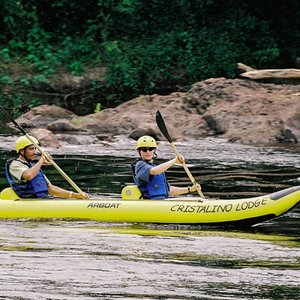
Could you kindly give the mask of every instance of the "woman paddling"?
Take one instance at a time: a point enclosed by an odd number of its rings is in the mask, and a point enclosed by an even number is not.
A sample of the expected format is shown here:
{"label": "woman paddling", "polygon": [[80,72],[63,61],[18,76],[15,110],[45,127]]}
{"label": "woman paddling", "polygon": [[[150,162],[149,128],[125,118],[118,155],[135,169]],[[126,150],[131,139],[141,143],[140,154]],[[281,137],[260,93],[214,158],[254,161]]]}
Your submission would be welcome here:
{"label": "woman paddling", "polygon": [[136,147],[140,157],[132,166],[133,176],[135,182],[141,191],[144,199],[151,199],[156,200],[168,198],[168,197],[193,192],[200,190],[200,185],[196,184],[190,187],[178,187],[169,185],[164,172],[175,164],[184,164],[184,157],[180,155],[168,161],[158,165],[153,164],[153,159],[157,157],[156,152],[157,144],[154,138],[150,136],[143,136],[138,139]]}
{"label": "woman paddling", "polygon": [[37,140],[31,136],[29,140],[25,135],[16,140],[16,150],[19,158],[8,161],[6,165],[6,176],[9,183],[18,196],[22,198],[45,198],[49,195],[66,198],[87,199],[90,197],[85,192],[84,194],[76,193],[61,188],[51,184],[44,174],[41,169],[42,165],[50,163],[51,156],[47,157],[43,154],[36,164],[32,162],[36,159],[37,150],[32,141],[39,145]]}

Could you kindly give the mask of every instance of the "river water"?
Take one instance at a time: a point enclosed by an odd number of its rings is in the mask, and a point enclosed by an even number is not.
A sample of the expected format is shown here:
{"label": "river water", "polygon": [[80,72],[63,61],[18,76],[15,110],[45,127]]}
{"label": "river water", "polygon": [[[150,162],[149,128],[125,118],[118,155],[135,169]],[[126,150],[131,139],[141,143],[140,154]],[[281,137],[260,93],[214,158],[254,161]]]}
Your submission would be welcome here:
{"label": "river water", "polygon": [[[17,220],[0,220],[0,299],[28,300],[33,299],[199,299],[298,299],[300,292],[300,208],[296,207],[284,216],[245,230],[202,227],[132,224],[111,224],[88,221],[53,220],[49,221]],[[190,140],[176,144],[181,153],[186,157],[186,161],[192,173],[201,186],[206,197],[227,199],[260,195],[300,184],[300,147],[258,147],[229,144],[225,140],[208,139]],[[131,183],[130,166],[136,156],[133,142],[119,136],[114,142],[76,146],[64,145],[59,149],[46,149],[54,158],[56,162],[82,189],[94,196],[118,195],[125,183]],[[0,190],[7,186],[4,173],[4,161],[14,156],[12,150],[15,137],[0,137],[1,149]],[[181,167],[175,167],[167,173],[170,183],[178,185],[191,184]],[[48,177],[55,184],[68,188],[68,184],[52,168],[45,168]],[[172,150],[166,142],[159,145],[158,161],[173,157]]]}

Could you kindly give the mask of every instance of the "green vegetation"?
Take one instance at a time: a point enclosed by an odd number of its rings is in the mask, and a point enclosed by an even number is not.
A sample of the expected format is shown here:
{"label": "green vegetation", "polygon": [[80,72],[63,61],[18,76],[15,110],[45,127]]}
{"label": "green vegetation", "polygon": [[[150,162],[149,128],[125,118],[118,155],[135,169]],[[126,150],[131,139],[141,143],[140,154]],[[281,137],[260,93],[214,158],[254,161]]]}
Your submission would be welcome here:
{"label": "green vegetation", "polygon": [[[116,105],[141,94],[164,93],[187,88],[192,84],[203,79],[222,76],[233,79],[236,75],[236,63],[241,62],[257,68],[294,67],[296,57],[299,56],[300,40],[300,2],[295,0],[288,1],[202,0],[150,0],[88,0],[84,1],[74,0],[2,0],[0,6],[0,66],[2,71],[0,75],[0,104],[14,107],[14,114],[41,103],[59,103],[69,101],[69,108],[78,106],[94,108],[100,101],[102,108]],[[61,74],[67,73],[73,76],[83,76],[97,67],[105,68],[105,72],[92,80],[84,90],[58,93],[48,84]],[[37,93],[42,87],[46,91],[44,95]],[[66,100],[66,95],[71,93],[76,95]]]}

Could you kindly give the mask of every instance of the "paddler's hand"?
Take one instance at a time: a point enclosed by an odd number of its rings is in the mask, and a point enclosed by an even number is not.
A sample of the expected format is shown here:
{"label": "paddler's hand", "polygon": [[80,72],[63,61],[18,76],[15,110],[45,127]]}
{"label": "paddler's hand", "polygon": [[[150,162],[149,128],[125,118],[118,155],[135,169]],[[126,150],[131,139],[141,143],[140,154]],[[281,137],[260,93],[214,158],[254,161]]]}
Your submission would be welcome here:
{"label": "paddler's hand", "polygon": [[178,164],[182,164],[182,166],[185,162],[185,161],[184,157],[180,154],[179,153],[177,157],[176,155],[176,163]]}
{"label": "paddler's hand", "polygon": [[51,161],[53,160],[51,156],[46,152],[44,152],[41,157],[42,160],[43,158],[43,164],[46,165],[51,165]]}
{"label": "paddler's hand", "polygon": [[82,199],[90,199],[90,196],[86,193],[80,194],[82,193],[76,193],[70,192],[69,198]]}
{"label": "paddler's hand", "polygon": [[190,188],[190,192],[195,192],[198,191],[196,192],[201,191],[201,186],[197,183],[196,183]]}
{"label": "paddler's hand", "polygon": [[83,198],[80,199],[90,199],[90,196],[86,193],[85,192],[82,196],[81,194],[79,195]]}

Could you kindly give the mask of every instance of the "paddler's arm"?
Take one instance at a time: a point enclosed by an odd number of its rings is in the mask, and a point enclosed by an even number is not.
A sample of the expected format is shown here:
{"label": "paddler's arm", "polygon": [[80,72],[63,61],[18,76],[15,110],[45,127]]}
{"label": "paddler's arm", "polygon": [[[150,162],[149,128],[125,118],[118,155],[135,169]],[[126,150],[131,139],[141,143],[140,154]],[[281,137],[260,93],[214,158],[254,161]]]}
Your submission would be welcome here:
{"label": "paddler's arm", "polygon": [[32,180],[35,176],[36,177],[42,166],[45,162],[45,160],[44,156],[41,156],[41,157],[36,164],[32,167],[25,170],[22,175],[22,179],[28,181]]}
{"label": "paddler's arm", "polygon": [[170,188],[169,192],[170,196],[172,196],[184,194],[195,192],[198,190],[202,190],[201,189],[200,185],[196,183],[196,184],[192,185],[194,186],[182,187],[170,186]]}
{"label": "paddler's arm", "polygon": [[184,162],[185,161],[183,156],[179,155],[174,158],[173,159],[161,164],[151,168],[150,173],[151,175],[155,175],[160,174],[164,172],[174,165],[175,164],[183,164]]}
{"label": "paddler's arm", "polygon": [[70,191],[64,189],[57,186],[53,185],[50,183],[48,186],[48,193],[53,196],[58,197],[68,198],[83,199],[89,199],[89,195],[86,193],[84,193],[84,195]]}

